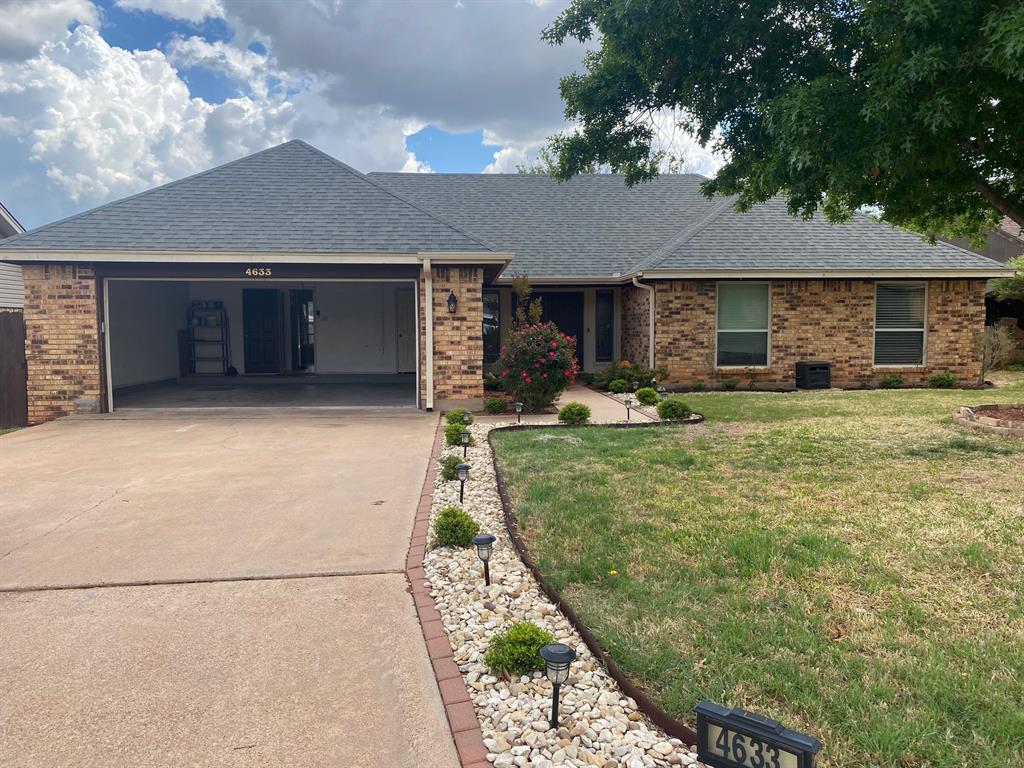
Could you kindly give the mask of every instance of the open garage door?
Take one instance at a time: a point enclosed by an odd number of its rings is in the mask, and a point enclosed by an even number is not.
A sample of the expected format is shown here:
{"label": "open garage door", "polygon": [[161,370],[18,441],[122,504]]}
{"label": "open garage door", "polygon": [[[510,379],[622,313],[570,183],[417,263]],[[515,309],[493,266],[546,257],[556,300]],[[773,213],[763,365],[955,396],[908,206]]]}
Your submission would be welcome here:
{"label": "open garage door", "polygon": [[416,407],[417,401],[418,332],[415,282],[408,280],[349,280],[240,282],[228,280],[107,278],[105,303],[108,326],[107,365],[111,409],[265,407],[342,408]]}

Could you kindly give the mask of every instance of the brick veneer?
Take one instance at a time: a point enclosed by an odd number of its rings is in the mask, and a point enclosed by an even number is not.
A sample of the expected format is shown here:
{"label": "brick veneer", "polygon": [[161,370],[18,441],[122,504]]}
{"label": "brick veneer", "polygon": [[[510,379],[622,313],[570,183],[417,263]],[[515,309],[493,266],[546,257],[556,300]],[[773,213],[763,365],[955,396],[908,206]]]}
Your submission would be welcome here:
{"label": "brick veneer", "polygon": [[926,366],[894,369],[873,367],[873,339],[875,296],[875,280],[771,280],[771,367],[754,371],[718,370],[714,368],[716,281],[657,281],[656,285],[656,365],[667,367],[671,384],[689,384],[698,379],[715,384],[726,378],[739,377],[745,387],[752,376],[756,384],[787,387],[794,385],[794,365],[798,360],[819,359],[832,362],[834,385],[846,387],[874,385],[887,373],[899,373],[909,383],[923,383],[936,372],[950,371],[965,383],[975,383],[981,370],[972,349],[973,333],[984,328],[984,280],[933,280],[928,282],[927,343]]}
{"label": "brick veneer", "polygon": [[621,356],[623,360],[647,364],[649,351],[649,291],[632,285],[622,287],[621,300]]}
{"label": "brick veneer", "polygon": [[[483,397],[483,342],[482,329],[483,315],[482,292],[483,270],[477,267],[432,267],[434,338],[434,397],[436,401],[461,401],[478,400]],[[425,371],[426,346],[424,301],[425,281],[420,277],[421,311],[420,316],[421,352],[420,368]],[[457,299],[457,313],[448,313],[447,300],[450,292],[454,292]],[[425,398],[426,375],[421,377],[421,397]]]}
{"label": "brick veneer", "polygon": [[26,355],[29,424],[36,424],[76,413],[92,413],[100,409],[100,352],[97,311],[97,283],[92,266],[47,264],[24,266],[22,272],[25,294]]}

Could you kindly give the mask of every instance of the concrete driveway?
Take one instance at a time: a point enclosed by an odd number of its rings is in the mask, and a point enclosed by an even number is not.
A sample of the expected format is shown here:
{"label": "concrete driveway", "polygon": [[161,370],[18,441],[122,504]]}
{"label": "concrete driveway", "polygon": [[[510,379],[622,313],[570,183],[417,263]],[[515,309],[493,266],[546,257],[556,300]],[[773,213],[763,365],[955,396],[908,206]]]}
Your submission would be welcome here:
{"label": "concrete driveway", "polygon": [[61,421],[0,437],[0,699],[0,764],[7,766],[325,766],[329,765],[456,766],[457,760],[404,575],[405,554],[433,436],[434,418],[417,412],[320,414],[281,411],[257,416],[161,412],[125,419],[101,417]]}

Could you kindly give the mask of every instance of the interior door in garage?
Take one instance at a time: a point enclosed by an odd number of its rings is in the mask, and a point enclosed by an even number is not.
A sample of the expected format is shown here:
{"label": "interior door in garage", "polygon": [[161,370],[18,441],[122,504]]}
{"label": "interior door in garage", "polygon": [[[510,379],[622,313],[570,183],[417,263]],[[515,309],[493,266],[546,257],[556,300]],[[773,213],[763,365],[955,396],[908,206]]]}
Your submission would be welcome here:
{"label": "interior door in garage", "polygon": [[279,373],[281,369],[281,332],[280,301],[278,291],[273,289],[244,289],[243,294],[243,316],[245,367],[245,373]]}

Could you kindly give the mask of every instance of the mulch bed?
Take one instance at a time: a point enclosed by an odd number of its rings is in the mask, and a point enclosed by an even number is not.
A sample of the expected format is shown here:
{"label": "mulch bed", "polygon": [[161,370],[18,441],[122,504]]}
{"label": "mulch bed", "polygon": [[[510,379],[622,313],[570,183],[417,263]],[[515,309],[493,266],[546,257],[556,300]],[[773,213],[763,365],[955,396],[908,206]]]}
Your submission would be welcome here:
{"label": "mulch bed", "polygon": [[986,409],[982,411],[977,411],[978,414],[988,417],[1003,420],[1019,421],[1024,422],[1024,406],[1008,406],[1003,408],[991,409]]}

